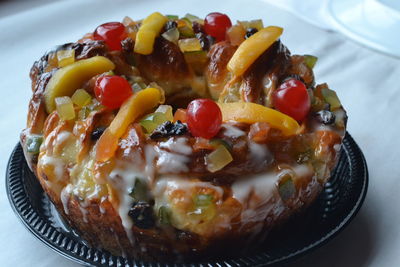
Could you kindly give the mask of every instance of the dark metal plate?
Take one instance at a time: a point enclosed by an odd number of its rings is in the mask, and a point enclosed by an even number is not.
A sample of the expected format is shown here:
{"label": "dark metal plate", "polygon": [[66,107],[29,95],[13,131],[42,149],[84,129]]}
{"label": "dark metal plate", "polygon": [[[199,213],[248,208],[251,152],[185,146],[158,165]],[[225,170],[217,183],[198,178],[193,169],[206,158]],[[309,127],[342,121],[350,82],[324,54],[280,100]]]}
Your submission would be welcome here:
{"label": "dark metal plate", "polygon": [[281,264],[297,258],[319,247],[335,236],[352,220],[359,210],[366,195],[368,183],[368,172],[366,162],[361,151],[348,132],[343,143],[338,164],[320,196],[312,206],[280,227],[269,236],[267,242],[247,254],[231,258],[218,259],[213,261],[171,265],[156,263],[147,263],[140,261],[111,255],[109,252],[92,248],[61,220],[57,212],[43,191],[35,176],[29,169],[26,163],[21,146],[17,145],[11,155],[8,165],[6,176],[7,193],[12,207],[25,226],[39,239],[48,246],[60,254],[80,264],[91,266],[230,266],[261,266]]}

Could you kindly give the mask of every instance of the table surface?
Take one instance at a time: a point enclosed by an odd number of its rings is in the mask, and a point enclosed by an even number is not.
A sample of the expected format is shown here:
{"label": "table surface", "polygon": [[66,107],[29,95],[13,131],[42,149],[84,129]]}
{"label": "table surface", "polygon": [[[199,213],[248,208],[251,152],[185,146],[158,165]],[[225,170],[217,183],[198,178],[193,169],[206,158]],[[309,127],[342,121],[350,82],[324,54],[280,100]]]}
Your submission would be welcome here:
{"label": "table surface", "polygon": [[[47,0],[3,2],[0,0],[0,45],[1,57],[0,72],[3,76],[0,80],[0,88],[4,98],[0,106],[0,135],[2,139],[0,143],[0,173],[5,174],[7,160],[13,148],[18,141],[19,134],[25,125],[28,102],[31,94],[28,74],[32,63],[42,55],[48,48],[77,39],[103,22],[120,20],[126,15],[136,18],[140,18],[153,11],[155,7],[159,12],[183,15],[188,12],[203,16],[212,11],[218,10],[229,14],[231,18],[240,19],[263,18],[265,24],[280,25],[286,29],[282,39],[294,54],[312,54],[320,57],[315,69],[318,83],[328,82],[337,92],[349,114],[348,130],[359,144],[367,159],[370,175],[369,191],[361,211],[351,224],[338,236],[321,248],[288,266],[397,266],[400,261],[400,210],[398,206],[398,197],[400,186],[400,173],[399,162],[400,140],[398,133],[400,126],[400,60],[373,51],[349,40],[339,34],[322,30],[298,19],[292,15],[260,1],[245,2],[237,1],[213,1],[203,0],[201,6],[196,2],[180,0],[169,1],[153,0],[151,4],[144,0],[118,1],[91,0],[51,1]],[[11,210],[3,184],[0,188],[0,258],[3,266],[76,266],[78,265],[56,254],[30,234],[18,220]]]}

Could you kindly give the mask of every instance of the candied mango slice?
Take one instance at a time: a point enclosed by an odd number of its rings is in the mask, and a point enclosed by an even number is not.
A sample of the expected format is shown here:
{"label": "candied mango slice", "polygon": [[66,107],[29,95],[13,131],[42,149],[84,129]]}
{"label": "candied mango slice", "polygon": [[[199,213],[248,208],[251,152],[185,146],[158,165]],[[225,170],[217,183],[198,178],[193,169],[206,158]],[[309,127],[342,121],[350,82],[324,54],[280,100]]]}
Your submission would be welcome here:
{"label": "candied mango slice", "polygon": [[99,161],[104,162],[110,159],[114,154],[118,146],[119,139],[126,131],[129,125],[137,119],[154,108],[162,102],[163,96],[162,92],[158,89],[154,88],[147,88],[142,90],[128,98],[122,105],[116,116],[113,120],[110,125],[101,136],[97,143],[96,152],[96,160]]}
{"label": "candied mango slice", "polygon": [[55,100],[57,112],[61,120],[71,120],[75,118],[75,111],[70,97],[66,96],[62,97],[57,97]]}
{"label": "candied mango slice", "polygon": [[94,76],[114,69],[115,67],[114,63],[105,57],[101,56],[96,56],[94,57],[78,61],[60,69],[56,71],[52,77],[47,85],[44,93],[46,110],[49,114],[55,110],[55,98],[63,96],[70,96],[87,80]]}
{"label": "candied mango slice", "polygon": [[137,34],[134,48],[134,52],[145,55],[149,55],[153,52],[155,39],[159,34],[164,25],[169,19],[158,12],[154,12],[143,20],[142,24]]}
{"label": "candied mango slice", "polygon": [[223,121],[236,121],[250,124],[258,122],[265,122],[269,123],[271,127],[281,130],[283,134],[287,136],[294,135],[300,130],[300,127],[296,120],[276,110],[257,104],[249,102],[235,102],[233,103],[217,103],[220,107],[222,113]]}
{"label": "candied mango slice", "polygon": [[254,62],[259,56],[263,53],[279,38],[283,31],[283,29],[279,27],[273,26],[269,26],[259,31],[244,41],[238,48],[228,63],[227,67],[230,72],[237,76],[242,75]]}

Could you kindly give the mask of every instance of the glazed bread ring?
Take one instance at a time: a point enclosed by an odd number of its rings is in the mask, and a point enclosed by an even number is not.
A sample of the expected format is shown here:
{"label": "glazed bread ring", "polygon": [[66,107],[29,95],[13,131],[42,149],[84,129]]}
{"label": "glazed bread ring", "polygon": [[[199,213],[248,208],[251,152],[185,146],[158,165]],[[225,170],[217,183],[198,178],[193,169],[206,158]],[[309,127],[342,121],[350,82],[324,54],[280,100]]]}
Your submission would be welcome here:
{"label": "glazed bread ring", "polygon": [[317,57],[306,55],[292,55],[279,39],[284,29],[274,26],[264,27],[261,20],[241,21],[233,25],[226,14],[211,13],[204,20],[189,14],[184,17],[166,16],[156,12],[137,22],[127,17],[122,21],[102,24],[77,42],[65,44],[47,53],[32,66],[31,73],[33,95],[29,105],[27,128],[21,133],[21,141],[28,164],[38,178],[44,190],[65,220],[93,246],[103,248],[114,254],[159,261],[180,261],[198,257],[208,257],[264,241],[269,230],[311,204],[321,191],[336,163],[345,131],[347,116],[336,94],[325,84],[315,85],[313,69]]}

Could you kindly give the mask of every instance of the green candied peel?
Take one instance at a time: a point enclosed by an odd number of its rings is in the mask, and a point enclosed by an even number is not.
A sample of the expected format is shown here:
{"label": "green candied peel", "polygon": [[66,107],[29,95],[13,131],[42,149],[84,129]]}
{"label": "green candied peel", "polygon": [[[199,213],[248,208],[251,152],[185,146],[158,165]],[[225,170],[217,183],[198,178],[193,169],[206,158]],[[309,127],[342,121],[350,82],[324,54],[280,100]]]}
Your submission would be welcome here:
{"label": "green candied peel", "polygon": [[213,204],[213,196],[210,194],[199,194],[195,196],[194,203],[196,207],[206,207],[212,204]]}
{"label": "green candied peel", "polygon": [[192,14],[188,13],[183,17],[187,19],[191,22],[198,22],[203,20],[197,16],[196,16]]}
{"label": "green candied peel", "polygon": [[134,186],[129,194],[135,201],[147,201],[148,199],[148,191],[147,184],[143,181],[136,177]]}
{"label": "green candied peel", "polygon": [[286,201],[292,197],[296,192],[296,188],[294,184],[293,180],[290,174],[286,174],[281,180],[279,183],[278,188],[279,193],[283,201]]}
{"label": "green candied peel", "polygon": [[210,139],[209,143],[216,148],[220,145],[223,145],[230,153],[232,150],[232,145],[230,144],[226,141],[222,139],[216,138],[211,140]]}
{"label": "green candied peel", "polygon": [[304,62],[310,69],[314,69],[313,68],[317,62],[318,61],[318,57],[316,57],[312,55],[304,55]]}
{"label": "green candied peel", "polygon": [[175,20],[179,19],[179,16],[177,15],[166,15],[167,18],[171,20]]}
{"label": "green candied peel", "polygon": [[34,154],[38,154],[40,151],[40,147],[43,141],[43,136],[39,135],[29,135],[31,136],[27,136],[26,145],[28,154],[29,153]]}
{"label": "green candied peel", "polygon": [[159,219],[161,224],[166,225],[170,225],[171,223],[171,212],[169,208],[165,206],[161,206],[159,209],[158,214]]}
{"label": "green candied peel", "polygon": [[149,134],[153,132],[157,127],[168,120],[166,114],[159,112],[154,112],[144,117],[140,122],[141,126],[144,128],[146,133]]}
{"label": "green candied peel", "polygon": [[180,34],[178,29],[174,27],[175,28],[170,29],[162,34],[162,37],[171,42],[176,43],[179,39]]}
{"label": "green candied peel", "polygon": [[186,18],[181,19],[186,22],[184,26],[178,26],[178,28],[180,35],[184,37],[189,38],[195,37],[195,33],[194,32],[191,24],[192,24],[190,20]]}
{"label": "green candied peel", "polygon": [[328,88],[322,88],[321,92],[326,102],[330,104],[330,106],[331,110],[335,110],[341,107],[341,103],[335,91],[332,90]]}

